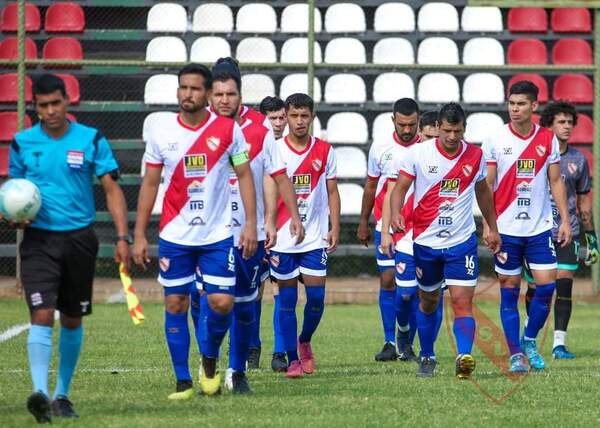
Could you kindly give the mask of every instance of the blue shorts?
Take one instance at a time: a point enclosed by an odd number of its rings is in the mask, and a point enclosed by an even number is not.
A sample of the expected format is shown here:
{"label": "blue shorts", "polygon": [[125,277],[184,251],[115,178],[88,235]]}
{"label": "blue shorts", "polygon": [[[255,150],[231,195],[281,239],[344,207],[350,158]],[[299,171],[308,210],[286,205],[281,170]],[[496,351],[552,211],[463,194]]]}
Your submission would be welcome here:
{"label": "blue shorts", "polygon": [[301,274],[326,277],[327,271],[327,265],[328,255],[325,249],[323,248],[299,253],[284,253],[271,251],[270,262],[270,271],[272,276],[279,280],[285,280],[297,278]]}
{"label": "blue shorts", "polygon": [[415,243],[413,247],[414,251],[415,271],[419,288],[427,292],[436,290],[441,287],[443,282],[450,286],[476,286],[479,271],[478,270],[477,239],[474,232],[469,239],[462,243],[449,248],[434,249],[429,247],[420,245]]}
{"label": "blue shorts", "polygon": [[196,246],[180,245],[159,239],[158,253],[159,261],[159,271],[158,282],[164,287],[165,295],[176,294],[189,294],[197,279],[201,278],[204,290],[209,294],[217,293],[234,295],[236,278],[236,264],[232,237],[208,245]]}
{"label": "blue shorts", "polygon": [[253,256],[249,259],[243,259],[241,250],[235,247],[234,251],[236,262],[236,275],[235,298],[235,302],[248,302],[256,300],[259,292],[260,284],[268,277],[269,271],[269,266],[265,259],[264,241],[258,242],[257,250]]}
{"label": "blue shorts", "polygon": [[413,256],[402,252],[397,251],[395,254],[395,282],[398,287],[416,287],[417,285],[415,273],[415,265]]}
{"label": "blue shorts", "polygon": [[500,274],[507,275],[521,275],[523,262],[526,262],[530,270],[548,270],[557,268],[556,252],[552,238],[551,230],[547,231],[530,237],[518,237],[501,234],[502,244],[500,252],[495,257],[495,271]]}
{"label": "blue shorts", "polygon": [[381,242],[381,232],[376,230],[375,233],[375,249],[377,264],[378,272],[380,273],[384,272],[389,269],[393,269],[395,265],[394,257],[390,257],[386,254],[381,252],[380,246]]}

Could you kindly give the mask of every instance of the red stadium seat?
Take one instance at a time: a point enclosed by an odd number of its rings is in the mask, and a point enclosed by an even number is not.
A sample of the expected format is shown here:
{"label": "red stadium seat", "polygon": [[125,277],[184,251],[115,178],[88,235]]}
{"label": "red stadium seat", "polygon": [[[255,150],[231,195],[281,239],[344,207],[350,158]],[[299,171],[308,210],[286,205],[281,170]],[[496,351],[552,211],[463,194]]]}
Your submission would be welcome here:
{"label": "red stadium seat", "polygon": [[[18,75],[15,73],[8,74],[4,74],[0,75],[0,103],[17,103],[18,99]],[[32,83],[31,79],[27,76],[25,76],[25,98],[26,102],[32,102]]]}
{"label": "red stadium seat", "polygon": [[546,64],[548,61],[548,55],[546,47],[542,41],[535,39],[517,39],[510,43],[507,54],[507,62],[510,64]]}
{"label": "red stadium seat", "polygon": [[561,39],[556,42],[552,50],[552,62],[555,64],[582,65],[591,65],[593,62],[593,58],[592,49],[589,43],[585,40],[572,38],[573,39]]}
{"label": "red stadium seat", "polygon": [[578,147],[579,151],[585,156],[588,162],[589,172],[590,172],[590,176],[593,177],[594,169],[593,154],[591,150],[586,147]]}
{"label": "red stadium seat", "polygon": [[544,77],[538,74],[534,73],[522,73],[512,77],[509,81],[507,88],[507,93],[513,84],[519,81],[526,80],[530,81],[536,85],[539,89],[538,100],[540,103],[544,103],[548,102],[549,98],[548,86],[547,82]]}
{"label": "red stadium seat", "polygon": [[76,123],[77,121],[76,117],[72,114],[70,113],[66,113],[66,117],[69,121],[74,122]]}
{"label": "red stadium seat", "polygon": [[510,32],[529,32],[544,33],[548,31],[548,20],[546,12],[544,8],[526,7],[521,8],[513,8],[509,10],[508,17],[508,28]]}
{"label": "red stadium seat", "polygon": [[[18,121],[18,112],[8,112],[0,112],[0,141],[11,141],[14,137],[14,136],[18,131],[17,125]],[[25,119],[25,128],[31,127],[31,122],[30,118],[26,114]]]}
{"label": "red stadium seat", "polygon": [[[45,44],[44,43],[42,58],[48,60],[79,60],[83,59],[83,52],[81,44],[77,39],[68,37],[55,37],[47,40]],[[75,65],[45,65],[44,68],[78,68],[81,66]]]}
{"label": "red stadium seat", "polygon": [[[8,37],[0,41],[0,59],[7,60],[18,60],[18,41],[16,37]],[[25,45],[25,53],[26,59],[37,59],[38,54],[37,47],[34,41],[30,38],[26,38]],[[35,65],[32,65],[28,67],[35,67]]]}
{"label": "red stadium seat", "polygon": [[593,83],[590,78],[583,74],[563,74],[556,79],[553,86],[553,100],[563,99],[572,103],[587,104],[593,103]]}
{"label": "red stadium seat", "polygon": [[[1,13],[0,20],[0,31],[5,32],[16,32],[18,29],[18,6],[16,2],[12,2],[4,7]],[[25,32],[36,32],[40,31],[41,25],[41,16],[39,8],[31,3],[25,3]]]}
{"label": "red stadium seat", "polygon": [[557,33],[592,33],[592,22],[590,10],[586,8],[557,8],[552,11],[551,22],[552,30]]}
{"label": "red stadium seat", "polygon": [[574,129],[569,142],[575,144],[589,144],[593,143],[594,131],[594,125],[592,119],[588,116],[584,114],[577,114],[577,125]]}
{"label": "red stadium seat", "polygon": [[79,104],[80,100],[80,86],[77,78],[72,75],[68,74],[54,74],[59,77],[64,81],[66,89],[67,94],[70,100],[70,104],[74,105]]}
{"label": "red stadium seat", "polygon": [[540,120],[541,116],[540,114],[535,113],[533,114],[532,115],[532,122],[539,125]]}
{"label": "red stadium seat", "polygon": [[9,149],[10,151],[10,146],[7,144],[4,144],[0,145],[0,177],[8,177],[9,160],[10,154]]}
{"label": "red stadium seat", "polygon": [[83,8],[79,4],[71,2],[59,2],[51,5],[47,10],[45,17],[45,32],[83,32],[85,28],[85,16]]}

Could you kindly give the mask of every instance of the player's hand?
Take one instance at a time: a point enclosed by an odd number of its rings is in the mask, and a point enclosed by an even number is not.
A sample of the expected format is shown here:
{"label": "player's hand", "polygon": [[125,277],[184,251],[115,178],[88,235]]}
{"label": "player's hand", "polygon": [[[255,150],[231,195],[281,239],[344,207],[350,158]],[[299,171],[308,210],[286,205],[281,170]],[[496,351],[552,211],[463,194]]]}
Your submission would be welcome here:
{"label": "player's hand", "polygon": [[501,249],[502,241],[500,236],[497,230],[491,230],[488,228],[487,236],[486,234],[483,239],[486,246],[493,254],[497,254]]}
{"label": "player's hand", "polygon": [[11,220],[7,220],[9,227],[16,229],[24,229],[30,225],[32,221],[28,220],[22,221],[19,222]]}
{"label": "player's hand", "polygon": [[392,236],[389,232],[383,231],[381,233],[381,241],[380,246],[377,250],[391,258],[394,257],[394,246]]}
{"label": "player's hand", "polygon": [[600,258],[600,254],[598,249],[598,245],[597,238],[594,230],[590,231],[585,231],[585,236],[587,244],[587,254],[586,258],[584,262],[587,267],[593,264],[597,263]]}
{"label": "player's hand", "polygon": [[114,255],[114,260],[117,264],[124,263],[126,271],[130,272],[131,265],[131,261],[130,250],[129,245],[124,240],[119,240],[116,245]]}
{"label": "player's hand", "polygon": [[396,232],[404,232],[405,230],[405,222],[403,216],[399,213],[392,213],[391,220],[391,225],[392,229]]}
{"label": "player's hand", "polygon": [[362,221],[360,221],[357,229],[357,233],[356,234],[359,241],[366,247],[368,247],[369,242],[371,238],[371,232],[369,227],[368,222]]}
{"label": "player's hand", "polygon": [[569,222],[567,221],[563,221],[560,225],[558,230],[557,237],[558,242],[560,243],[562,248],[563,248],[570,244],[570,243],[572,239],[572,233]]}
{"label": "player's hand", "polygon": [[269,224],[265,223],[265,227],[264,228],[266,237],[265,242],[265,250],[268,250],[276,245],[277,237],[277,232],[275,227],[273,224]]}
{"label": "player's hand", "polygon": [[339,231],[336,231],[332,230],[328,232],[327,238],[328,246],[326,250],[327,253],[330,254],[336,251],[337,249],[339,238]]}
{"label": "player's hand", "polygon": [[146,270],[146,263],[150,263],[150,259],[148,255],[148,244],[147,240],[145,236],[136,236],[135,241],[134,239],[133,258],[134,262],[145,270]]}
{"label": "player's hand", "polygon": [[295,219],[297,220],[291,219],[291,220],[289,228],[290,228],[290,232],[291,236],[296,236],[295,245],[297,245],[304,241],[305,235],[305,230],[303,225],[300,219]]}
{"label": "player's hand", "polygon": [[238,248],[242,250],[242,256],[244,259],[248,259],[253,256],[256,251],[257,247],[257,240],[256,225],[248,222],[247,221],[242,231],[238,245]]}

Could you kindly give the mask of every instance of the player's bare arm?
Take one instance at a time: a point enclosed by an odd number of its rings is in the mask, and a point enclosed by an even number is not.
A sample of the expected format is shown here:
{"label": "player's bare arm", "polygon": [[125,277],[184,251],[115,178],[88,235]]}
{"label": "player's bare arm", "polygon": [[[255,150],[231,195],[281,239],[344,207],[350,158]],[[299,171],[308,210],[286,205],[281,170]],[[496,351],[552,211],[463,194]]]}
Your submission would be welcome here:
{"label": "player's bare arm", "polygon": [[135,263],[141,266],[145,269],[150,260],[148,254],[148,244],[145,233],[149,223],[152,211],[158,191],[161,179],[162,167],[148,167],[143,178],[139,193],[134,234],[134,243],[133,258]]}
{"label": "player's bare arm", "polygon": [[291,235],[296,237],[295,244],[299,244],[304,241],[305,232],[304,227],[302,224],[299,213],[297,203],[296,194],[292,184],[287,174],[279,174],[273,177],[283,201],[291,216],[290,229]]}
{"label": "player's bare arm", "polygon": [[[487,170],[486,181],[491,191],[494,187],[496,179],[497,173],[497,166],[494,164],[487,164]],[[482,220],[483,230],[483,240],[485,241],[489,232],[489,227],[486,221],[485,216]],[[492,193],[493,195],[493,190]]]}
{"label": "player's bare arm", "polygon": [[255,253],[257,246],[257,237],[256,198],[256,193],[253,180],[250,163],[246,162],[233,167],[238,178],[241,198],[246,216],[246,221],[237,246],[242,249],[242,256],[246,259],[250,258]]}
{"label": "player's bare arm", "polygon": [[[115,179],[109,174],[105,174],[100,179],[106,195],[107,206],[113,220],[117,232],[117,236],[121,237],[129,235],[128,226],[128,218],[127,207],[124,195],[121,188]],[[115,247],[114,259],[117,264],[123,262],[129,271],[131,261],[129,245],[124,239],[119,239]]]}
{"label": "player's bare arm", "polygon": [[383,253],[388,254],[389,257],[393,257],[394,249],[392,237],[390,233],[391,221],[391,198],[394,187],[393,182],[389,181],[386,184],[387,188],[383,203],[382,210],[382,220],[381,241],[380,248]]}
{"label": "player's bare arm", "polygon": [[330,216],[331,229],[328,234],[328,242],[327,253],[332,253],[336,251],[339,239],[340,227],[340,221],[341,203],[336,179],[328,179],[327,181],[328,201]]}
{"label": "player's bare arm", "polygon": [[596,234],[594,229],[593,214],[593,201],[590,193],[586,193],[577,195],[577,204],[580,220],[582,224],[588,247],[587,256],[584,263],[589,266],[589,265],[597,263],[600,258],[600,253],[598,250],[598,246]]}
{"label": "player's bare arm", "polygon": [[361,243],[367,247],[370,239],[371,239],[371,232],[369,226],[369,218],[373,209],[377,185],[377,178],[368,177],[366,178],[362,200],[361,210],[357,232],[357,237]]}
{"label": "player's bare arm", "polygon": [[548,178],[553,199],[559,211],[561,222],[558,229],[557,239],[561,244],[561,248],[566,246],[572,241],[572,232],[570,227],[567,200],[567,195],[565,186],[561,176],[560,165],[557,163],[549,165],[548,170]]}
{"label": "player's bare arm", "polygon": [[394,231],[402,232],[405,228],[404,220],[400,213],[401,210],[405,202],[406,195],[412,183],[412,179],[404,175],[400,174],[392,191],[390,198],[390,211],[391,226]]}
{"label": "player's bare arm", "polygon": [[484,242],[488,248],[495,254],[501,249],[501,239],[498,231],[493,196],[491,189],[486,180],[481,180],[475,184],[475,193],[478,205],[482,213],[484,221],[487,225],[487,233],[484,237]]}
{"label": "player's bare arm", "polygon": [[276,185],[273,178],[267,175],[263,176],[263,194],[265,211],[264,220],[264,226],[266,238],[265,241],[265,250],[272,248],[276,243],[277,232],[276,229],[277,199],[277,194]]}

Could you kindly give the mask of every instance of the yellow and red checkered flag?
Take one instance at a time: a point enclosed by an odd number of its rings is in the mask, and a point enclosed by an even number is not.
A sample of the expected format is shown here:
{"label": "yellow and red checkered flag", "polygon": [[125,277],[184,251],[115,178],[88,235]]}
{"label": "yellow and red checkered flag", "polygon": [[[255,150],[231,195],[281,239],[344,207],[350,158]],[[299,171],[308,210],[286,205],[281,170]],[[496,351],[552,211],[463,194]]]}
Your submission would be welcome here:
{"label": "yellow and red checkered flag", "polygon": [[140,302],[136,294],[136,291],[132,283],[131,277],[127,271],[124,263],[120,263],[119,268],[120,277],[123,287],[124,292],[126,297],[128,309],[133,322],[136,326],[144,322],[145,318]]}

